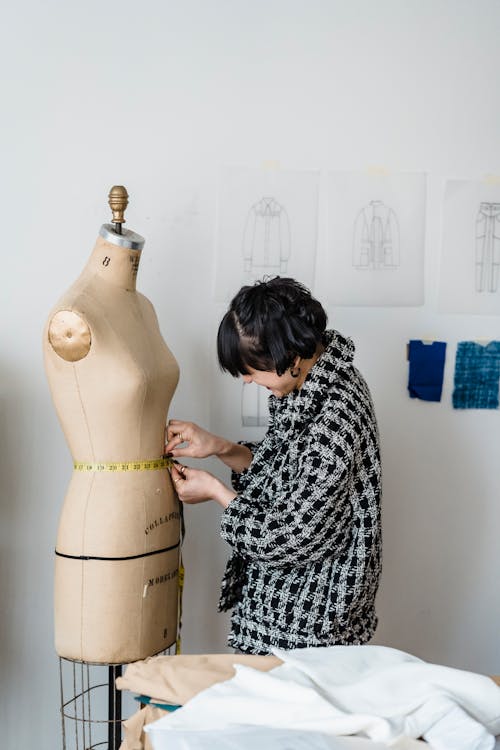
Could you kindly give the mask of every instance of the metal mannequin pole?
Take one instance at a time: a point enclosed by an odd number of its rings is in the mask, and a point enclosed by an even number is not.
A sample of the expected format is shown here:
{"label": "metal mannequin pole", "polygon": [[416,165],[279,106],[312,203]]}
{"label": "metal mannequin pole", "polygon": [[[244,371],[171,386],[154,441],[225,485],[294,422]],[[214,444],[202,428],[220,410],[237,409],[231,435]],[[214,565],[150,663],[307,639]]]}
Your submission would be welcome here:
{"label": "metal mannequin pole", "polygon": [[117,677],[122,676],[122,665],[113,665],[109,667],[108,690],[108,750],[118,750],[121,743],[121,718],[122,720],[121,692],[117,690],[115,681]]}

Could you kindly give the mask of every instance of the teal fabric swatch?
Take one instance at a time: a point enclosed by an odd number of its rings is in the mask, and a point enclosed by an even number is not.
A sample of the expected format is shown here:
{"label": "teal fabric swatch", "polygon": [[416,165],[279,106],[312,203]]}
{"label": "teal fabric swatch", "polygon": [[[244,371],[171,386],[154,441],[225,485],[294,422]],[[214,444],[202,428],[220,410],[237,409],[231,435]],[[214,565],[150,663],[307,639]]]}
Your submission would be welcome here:
{"label": "teal fabric swatch", "polygon": [[484,346],[472,341],[466,341],[458,343],[455,365],[454,388],[452,400],[454,409],[497,409],[499,405],[500,355],[500,341],[492,341]]}
{"label": "teal fabric swatch", "polygon": [[134,699],[144,705],[150,704],[152,707],[159,708],[166,711],[172,712],[182,707],[181,705],[171,704],[152,702],[151,697],[143,695],[134,696]]}

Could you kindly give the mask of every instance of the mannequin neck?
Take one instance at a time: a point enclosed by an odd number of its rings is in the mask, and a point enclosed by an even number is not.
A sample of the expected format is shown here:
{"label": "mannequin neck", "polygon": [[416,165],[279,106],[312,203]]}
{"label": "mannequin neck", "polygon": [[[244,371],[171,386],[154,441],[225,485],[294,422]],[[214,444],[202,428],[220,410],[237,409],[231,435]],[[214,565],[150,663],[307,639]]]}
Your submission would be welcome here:
{"label": "mannequin neck", "polygon": [[130,291],[135,291],[137,273],[142,250],[132,250],[115,245],[101,237],[98,237],[90,258],[85,268],[85,272],[99,277],[104,281],[114,286]]}

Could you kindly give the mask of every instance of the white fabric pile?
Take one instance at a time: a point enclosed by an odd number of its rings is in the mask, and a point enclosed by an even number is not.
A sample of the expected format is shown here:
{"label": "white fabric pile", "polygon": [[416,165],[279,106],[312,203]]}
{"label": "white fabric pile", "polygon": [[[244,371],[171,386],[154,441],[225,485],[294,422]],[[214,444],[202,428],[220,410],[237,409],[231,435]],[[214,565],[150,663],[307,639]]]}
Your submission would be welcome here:
{"label": "white fabric pile", "polygon": [[494,735],[500,734],[500,688],[488,677],[425,662],[404,652],[382,646],[336,646],[327,648],[313,648],[288,651],[272,650],[285,663],[266,673],[241,665],[236,666],[236,677],[204,690],[177,711],[146,727],[154,750],[170,748],[176,732],[199,732],[217,730],[221,738],[221,730],[245,726],[317,732],[329,736],[355,735],[388,745],[405,738],[424,738],[434,750],[491,750],[495,745]]}

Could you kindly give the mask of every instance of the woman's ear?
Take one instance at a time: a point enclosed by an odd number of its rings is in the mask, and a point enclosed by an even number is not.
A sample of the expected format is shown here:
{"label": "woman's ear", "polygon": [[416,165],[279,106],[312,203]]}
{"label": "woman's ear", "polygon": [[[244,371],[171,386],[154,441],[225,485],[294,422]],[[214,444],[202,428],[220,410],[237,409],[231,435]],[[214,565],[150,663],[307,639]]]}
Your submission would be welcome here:
{"label": "woman's ear", "polygon": [[297,355],[289,369],[290,374],[294,378],[298,378],[300,374],[301,371],[300,366],[301,361],[301,357]]}

